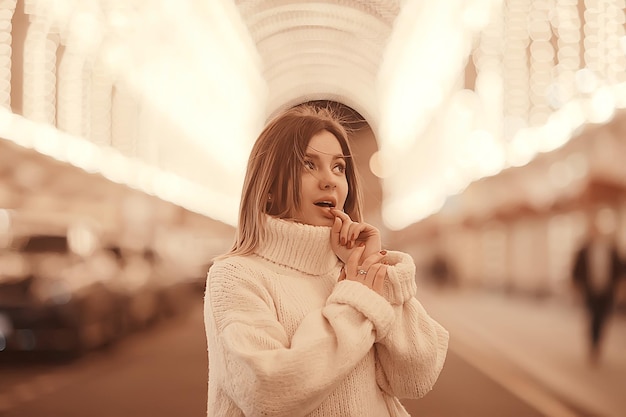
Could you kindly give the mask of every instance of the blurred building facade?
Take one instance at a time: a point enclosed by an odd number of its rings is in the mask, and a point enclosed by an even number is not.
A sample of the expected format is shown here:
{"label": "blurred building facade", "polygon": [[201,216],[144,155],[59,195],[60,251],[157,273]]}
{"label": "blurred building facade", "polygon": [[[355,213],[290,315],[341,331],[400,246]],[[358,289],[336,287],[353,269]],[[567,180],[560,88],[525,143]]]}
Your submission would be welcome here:
{"label": "blurred building facade", "polygon": [[[97,34],[89,26],[100,18],[84,12],[84,4],[75,3],[2,0],[0,4],[2,27],[2,72],[0,140],[0,209],[8,210],[1,232],[35,233],[45,224],[66,224],[90,221],[98,226],[102,245],[121,244],[138,250],[157,249],[164,253],[173,248],[206,252],[195,257],[203,262],[228,248],[233,227],[199,214],[171,196],[174,188],[193,194],[193,187],[185,187],[186,181],[166,171],[167,159],[158,169],[148,163],[157,158],[149,123],[142,123],[141,99],[128,90],[126,83],[102,63]],[[159,126],[165,131],[169,123],[165,119]],[[70,15],[75,17],[71,24],[62,18]]]}
{"label": "blurred building facade", "polygon": [[[506,170],[496,176],[485,178],[472,184],[462,193],[449,199],[441,211],[395,235],[398,243],[408,248],[426,272],[433,260],[442,257],[448,261],[458,280],[464,286],[519,292],[539,296],[570,296],[574,288],[571,281],[575,255],[587,238],[590,221],[601,222],[604,234],[611,235],[620,254],[626,256],[626,173],[622,161],[626,151],[626,117],[620,113],[612,122],[605,125],[589,125],[575,138],[559,149],[539,156],[527,165]],[[595,219],[590,218],[587,213],[594,208],[599,216]],[[626,300],[622,284],[620,298],[622,303]]]}
{"label": "blurred building facade", "polygon": [[[491,120],[488,135],[510,145],[508,149],[524,149],[515,155],[508,167],[476,180],[445,200],[440,211],[394,235],[419,260],[426,275],[433,263],[445,260],[460,285],[519,292],[541,296],[571,296],[573,288],[571,280],[575,254],[586,239],[591,219],[586,214],[593,206],[598,209],[607,234],[612,235],[619,252],[626,257],[626,169],[622,161],[626,153],[626,116],[620,104],[625,98],[624,2],[592,1],[569,2],[507,1],[500,19],[493,20],[478,38],[465,71],[464,87],[481,97],[481,118]],[[626,298],[626,285],[620,285],[618,297],[622,306]],[[485,169],[489,169],[490,160],[489,149],[485,148]]]}
{"label": "blurred building facade", "polygon": [[[440,2],[439,9],[417,8],[418,2],[331,2],[313,6],[302,2],[216,2],[198,9],[211,24],[211,33],[200,32],[207,55],[210,82],[189,76],[192,82],[164,84],[157,70],[172,64],[173,26],[184,7],[168,9],[168,2],[158,2],[152,15],[142,2],[0,0],[0,86],[2,137],[0,207],[95,216],[112,230],[132,230],[157,236],[166,225],[205,225],[229,237],[233,226],[222,222],[236,210],[224,198],[229,170],[209,171],[212,165],[232,166],[236,177],[250,141],[266,118],[282,107],[313,99],[335,100],[360,111],[368,125],[355,136],[369,190],[367,217],[385,229],[394,213],[408,212],[408,219],[425,218],[395,232],[385,231],[388,241],[411,247],[416,260],[426,263],[430,255],[442,251],[463,283],[493,287],[513,287],[535,292],[559,292],[566,284],[573,252],[583,237],[585,225],[580,213],[584,195],[590,195],[613,211],[620,249],[624,253],[624,174],[620,156],[624,155],[624,105],[626,98],[626,36],[623,1],[522,0],[469,2],[451,15],[462,20],[468,44],[460,49],[463,67],[453,76],[453,83],[427,97],[399,73],[388,75],[390,66],[409,69],[412,62],[389,58],[411,53],[409,41],[421,33],[407,29],[425,14],[453,10],[454,2]],[[428,118],[421,130],[414,129],[409,148],[391,146],[384,126],[409,129],[412,124],[388,118],[391,92],[398,81],[406,87],[404,109],[409,121]],[[438,56],[414,54],[425,59],[411,78],[428,85]],[[213,130],[185,122],[205,117],[215,125],[225,114],[231,117]],[[182,90],[166,107],[161,95],[145,95],[146,89],[156,91]],[[144,55],[165,60],[143,72],[136,70]],[[241,84],[215,78],[230,68],[238,73]],[[302,48],[294,51],[287,40],[292,35]],[[431,112],[415,104],[432,100]],[[387,198],[400,211],[384,210]],[[391,170],[386,148],[398,162]],[[199,50],[180,51],[180,61]],[[131,43],[131,56],[117,45]],[[176,120],[178,106],[189,118]],[[236,138],[246,136],[248,143],[237,143]],[[169,9],[171,21],[162,18]],[[208,48],[223,41],[222,48]]]}

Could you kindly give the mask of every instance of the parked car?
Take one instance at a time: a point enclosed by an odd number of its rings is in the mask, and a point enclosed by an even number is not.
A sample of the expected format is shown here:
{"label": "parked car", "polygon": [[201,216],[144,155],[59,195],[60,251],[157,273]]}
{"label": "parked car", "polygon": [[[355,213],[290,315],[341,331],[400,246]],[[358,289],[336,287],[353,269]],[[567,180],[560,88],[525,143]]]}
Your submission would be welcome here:
{"label": "parked car", "polygon": [[119,300],[108,284],[115,272],[94,264],[89,256],[79,255],[72,250],[67,234],[35,234],[16,239],[8,248],[0,249],[0,351],[62,352],[78,356],[88,350],[111,343],[119,337],[121,329],[121,317],[119,313]]}
{"label": "parked car", "polygon": [[120,297],[120,310],[124,317],[124,328],[126,332],[140,330],[155,323],[160,319],[177,315],[184,312],[191,305],[190,300],[197,298],[196,283],[180,271],[180,265],[168,262],[153,249],[148,247],[142,248],[125,248],[115,245],[109,245],[104,248],[98,256],[107,256],[114,260],[120,271],[111,282],[111,286]]}
{"label": "parked car", "polygon": [[154,270],[153,259],[150,251],[125,248],[115,245],[108,245],[96,256],[107,256],[114,260],[118,272],[108,285],[118,297],[120,313],[123,317],[124,332],[128,333],[136,330],[140,330],[155,323],[161,315],[160,294],[160,287]]}

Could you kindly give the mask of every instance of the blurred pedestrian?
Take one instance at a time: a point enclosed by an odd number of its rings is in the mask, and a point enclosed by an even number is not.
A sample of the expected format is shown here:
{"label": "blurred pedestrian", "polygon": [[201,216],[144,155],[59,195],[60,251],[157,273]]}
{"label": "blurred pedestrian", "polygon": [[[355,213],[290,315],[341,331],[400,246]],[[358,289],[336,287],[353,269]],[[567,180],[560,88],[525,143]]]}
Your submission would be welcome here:
{"label": "blurred pedestrian", "polygon": [[576,254],[573,273],[573,280],[583,297],[587,311],[588,323],[589,360],[593,364],[598,364],[600,357],[602,340],[605,327],[613,308],[617,291],[618,282],[624,272],[624,264],[619,255],[614,235],[615,229],[615,223],[614,214],[609,209],[593,205],[587,212],[587,221],[588,229],[587,238]]}
{"label": "blurred pedestrian", "polygon": [[345,128],[330,109],[301,105],[284,112],[272,120],[261,133],[251,152],[244,184],[235,243],[229,252],[215,260],[208,274],[205,301],[205,324],[209,354],[208,416],[408,416],[398,398],[421,398],[433,387],[443,366],[448,347],[448,332],[428,315],[416,297],[415,266],[409,255],[399,252],[382,250],[380,230],[362,220],[359,186]]}
{"label": "blurred pedestrian", "polygon": [[434,256],[429,265],[429,275],[436,286],[440,288],[455,286],[458,284],[456,276],[450,265],[449,260],[443,254],[439,253]]}

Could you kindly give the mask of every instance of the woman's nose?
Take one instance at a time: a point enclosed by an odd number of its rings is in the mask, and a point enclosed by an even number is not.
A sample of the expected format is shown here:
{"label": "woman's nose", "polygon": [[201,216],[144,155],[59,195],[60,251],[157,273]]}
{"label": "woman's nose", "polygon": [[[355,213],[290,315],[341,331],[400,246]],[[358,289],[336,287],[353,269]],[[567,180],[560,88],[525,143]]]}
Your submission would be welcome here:
{"label": "woman's nose", "polygon": [[328,173],[324,173],[320,179],[320,188],[325,189],[332,189],[336,188],[336,180],[331,172],[326,172]]}

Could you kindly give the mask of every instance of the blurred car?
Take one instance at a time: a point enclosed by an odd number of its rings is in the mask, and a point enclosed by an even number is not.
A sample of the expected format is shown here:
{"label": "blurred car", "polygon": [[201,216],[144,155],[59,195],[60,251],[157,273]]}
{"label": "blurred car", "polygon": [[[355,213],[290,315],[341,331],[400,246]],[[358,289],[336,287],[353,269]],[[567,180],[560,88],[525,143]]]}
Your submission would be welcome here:
{"label": "blurred car", "polygon": [[122,316],[124,332],[128,333],[135,330],[140,330],[153,324],[161,317],[160,287],[154,270],[153,257],[150,251],[127,248],[123,248],[117,245],[110,245],[94,256],[107,257],[114,261],[117,272],[109,284],[109,286],[119,298],[119,309]]}
{"label": "blurred car", "polygon": [[0,356],[3,351],[61,352],[79,355],[90,349],[102,346],[115,341],[121,333],[121,317],[119,313],[119,300],[108,284],[116,271],[96,267],[88,256],[80,256],[72,250],[66,234],[34,234],[17,239],[8,247],[0,250]]}
{"label": "blurred car", "polygon": [[119,295],[121,299],[121,307],[124,317],[124,327],[127,332],[134,330],[140,330],[155,323],[160,319],[174,316],[183,313],[192,305],[191,301],[198,298],[197,289],[197,284],[194,278],[187,276],[179,264],[170,262],[152,248],[130,248],[113,245],[104,248],[102,252],[113,258],[120,271],[112,281],[111,285]]}
{"label": "blurred car", "polygon": [[204,264],[197,265],[187,260],[179,260],[175,261],[154,251],[151,256],[153,260],[153,270],[159,284],[159,289],[161,310],[161,314],[168,316],[172,316],[186,312],[192,306],[197,305],[197,301],[203,299],[206,279],[206,273],[209,267]]}

